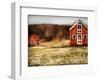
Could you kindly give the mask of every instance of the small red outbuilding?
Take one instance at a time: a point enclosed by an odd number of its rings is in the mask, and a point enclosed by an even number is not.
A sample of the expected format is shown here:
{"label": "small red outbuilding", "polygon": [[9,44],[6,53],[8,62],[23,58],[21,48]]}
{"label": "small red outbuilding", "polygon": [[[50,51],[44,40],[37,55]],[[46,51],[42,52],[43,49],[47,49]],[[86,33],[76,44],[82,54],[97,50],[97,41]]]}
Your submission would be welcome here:
{"label": "small red outbuilding", "polygon": [[28,45],[33,46],[39,45],[40,38],[38,37],[40,36],[33,34],[35,35],[29,35],[28,41]]}
{"label": "small red outbuilding", "polygon": [[88,27],[84,22],[79,19],[80,20],[75,21],[77,22],[73,24],[69,30],[70,30],[70,45],[73,46],[84,45],[88,45]]}

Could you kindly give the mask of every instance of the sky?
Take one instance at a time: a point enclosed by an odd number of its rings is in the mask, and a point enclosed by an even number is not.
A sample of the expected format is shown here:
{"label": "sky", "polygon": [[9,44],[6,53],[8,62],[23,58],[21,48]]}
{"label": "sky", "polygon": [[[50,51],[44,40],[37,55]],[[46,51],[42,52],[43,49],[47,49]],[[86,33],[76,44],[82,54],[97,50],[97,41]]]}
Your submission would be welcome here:
{"label": "sky", "polygon": [[71,25],[79,19],[80,19],[86,24],[88,24],[88,18],[86,17],[77,17],[63,16],[48,16],[34,15],[29,15],[28,18],[28,24],[61,24],[59,25],[63,24],[67,24]]}

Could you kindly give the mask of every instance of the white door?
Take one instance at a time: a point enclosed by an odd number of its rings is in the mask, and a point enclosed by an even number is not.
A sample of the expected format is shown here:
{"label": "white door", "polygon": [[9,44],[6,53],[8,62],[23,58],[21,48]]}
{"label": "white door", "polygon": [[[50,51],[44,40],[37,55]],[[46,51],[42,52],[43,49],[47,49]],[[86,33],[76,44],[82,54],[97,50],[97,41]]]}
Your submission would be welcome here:
{"label": "white door", "polygon": [[82,45],[82,34],[77,34],[77,45]]}

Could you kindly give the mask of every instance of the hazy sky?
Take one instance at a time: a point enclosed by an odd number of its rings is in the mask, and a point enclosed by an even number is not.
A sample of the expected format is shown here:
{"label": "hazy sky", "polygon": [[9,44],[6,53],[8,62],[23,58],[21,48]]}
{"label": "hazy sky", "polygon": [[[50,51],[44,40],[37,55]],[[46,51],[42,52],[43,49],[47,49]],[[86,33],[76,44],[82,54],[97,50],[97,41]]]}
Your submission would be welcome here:
{"label": "hazy sky", "polygon": [[79,19],[81,19],[84,23],[88,24],[88,18],[86,17],[76,17],[62,16],[41,16],[29,15],[28,18],[28,24],[72,24],[78,20]]}

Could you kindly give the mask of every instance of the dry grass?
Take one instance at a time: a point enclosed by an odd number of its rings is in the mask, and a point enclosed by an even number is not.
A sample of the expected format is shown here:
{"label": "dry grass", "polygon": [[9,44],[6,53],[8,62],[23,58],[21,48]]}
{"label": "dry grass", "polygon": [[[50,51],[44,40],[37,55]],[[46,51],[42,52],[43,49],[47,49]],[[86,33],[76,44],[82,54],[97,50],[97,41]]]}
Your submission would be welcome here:
{"label": "dry grass", "polygon": [[[50,44],[51,45],[51,43],[43,43],[41,44],[40,45],[40,46],[29,47],[28,50],[28,65],[31,66],[42,66],[57,65],[62,65],[77,64],[87,64],[88,62],[88,58],[87,47],[70,47],[60,48],[58,47],[63,45],[60,45],[61,43],[58,44],[57,42],[57,44],[53,43],[52,42],[52,47],[50,46],[51,47],[47,47],[50,45],[47,46],[47,44]],[[54,47],[55,47],[56,44],[56,48],[52,48]],[[43,45],[44,44],[46,45]]]}
{"label": "dry grass", "polygon": [[70,40],[64,40],[60,41],[56,41],[46,42],[42,42],[41,41],[40,46],[43,46],[49,48],[57,48],[66,47],[70,45]]}

